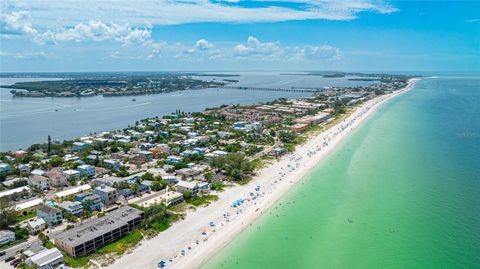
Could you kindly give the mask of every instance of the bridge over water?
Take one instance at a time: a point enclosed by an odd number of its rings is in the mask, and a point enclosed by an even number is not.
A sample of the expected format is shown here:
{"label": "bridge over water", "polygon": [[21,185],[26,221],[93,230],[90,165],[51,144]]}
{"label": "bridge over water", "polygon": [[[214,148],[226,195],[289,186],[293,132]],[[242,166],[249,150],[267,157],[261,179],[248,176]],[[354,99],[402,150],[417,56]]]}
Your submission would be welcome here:
{"label": "bridge over water", "polygon": [[220,87],[213,87],[211,88],[231,89],[241,90],[256,91],[268,91],[287,92],[318,92],[324,89],[319,88],[307,87],[300,87],[280,88],[259,87],[241,86],[224,86]]}

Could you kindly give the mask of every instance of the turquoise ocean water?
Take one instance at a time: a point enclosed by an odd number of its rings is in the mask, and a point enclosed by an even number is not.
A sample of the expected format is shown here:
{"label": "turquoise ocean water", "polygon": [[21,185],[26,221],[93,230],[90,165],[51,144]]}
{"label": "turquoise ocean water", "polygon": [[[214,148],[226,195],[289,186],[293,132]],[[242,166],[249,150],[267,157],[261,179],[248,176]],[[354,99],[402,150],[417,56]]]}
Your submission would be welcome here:
{"label": "turquoise ocean water", "polygon": [[417,83],[415,89],[389,101],[346,139],[326,160],[322,162],[275,206],[208,262],[203,268],[432,268],[480,268],[480,77],[443,77],[434,79],[424,79]]}

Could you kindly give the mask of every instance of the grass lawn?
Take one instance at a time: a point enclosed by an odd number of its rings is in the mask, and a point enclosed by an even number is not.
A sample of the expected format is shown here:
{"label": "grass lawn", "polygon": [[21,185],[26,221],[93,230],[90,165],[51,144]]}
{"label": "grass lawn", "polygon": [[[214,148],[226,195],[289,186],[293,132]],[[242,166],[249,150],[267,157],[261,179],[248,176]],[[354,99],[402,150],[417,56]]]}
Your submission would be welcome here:
{"label": "grass lawn", "polygon": [[204,195],[202,196],[193,196],[186,201],[186,202],[195,206],[207,205],[211,203],[210,202],[219,200],[217,195]]}
{"label": "grass lawn", "polygon": [[143,236],[139,230],[134,231],[115,242],[105,245],[96,250],[95,254],[100,254],[115,253],[119,255],[122,255],[126,250],[135,246],[143,239]]}
{"label": "grass lawn", "polygon": [[71,258],[68,254],[64,253],[63,252],[65,264],[70,267],[75,268],[83,267],[87,266],[90,261],[88,257]]}
{"label": "grass lawn", "polygon": [[36,211],[32,212],[26,215],[18,215],[16,218],[16,222],[19,223],[23,221],[27,220],[36,216],[36,212],[34,212]]}

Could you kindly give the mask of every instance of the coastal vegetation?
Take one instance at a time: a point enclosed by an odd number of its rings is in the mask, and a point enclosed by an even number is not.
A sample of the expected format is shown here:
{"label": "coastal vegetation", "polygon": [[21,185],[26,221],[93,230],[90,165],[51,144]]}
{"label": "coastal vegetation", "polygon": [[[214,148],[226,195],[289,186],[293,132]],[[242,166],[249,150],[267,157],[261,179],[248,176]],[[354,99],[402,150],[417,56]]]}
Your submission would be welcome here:
{"label": "coastal vegetation", "polygon": [[20,82],[4,87],[13,89],[10,91],[14,96],[31,97],[43,97],[47,96],[62,97],[83,97],[99,95],[108,96],[114,96],[137,95],[162,93],[212,87],[219,87],[224,85],[224,82],[208,81],[197,79],[181,74],[161,74],[139,75],[125,75],[100,76],[96,75],[80,77],[70,77],[60,80],[25,82]]}

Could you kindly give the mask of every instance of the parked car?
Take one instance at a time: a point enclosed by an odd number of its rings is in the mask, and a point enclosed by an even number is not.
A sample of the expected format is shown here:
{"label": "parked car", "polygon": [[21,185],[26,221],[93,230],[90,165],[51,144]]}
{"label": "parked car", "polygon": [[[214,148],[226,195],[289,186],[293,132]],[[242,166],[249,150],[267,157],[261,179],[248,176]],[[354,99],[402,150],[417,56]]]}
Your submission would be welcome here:
{"label": "parked car", "polygon": [[23,260],[20,258],[19,259],[15,261],[12,265],[13,267],[17,267],[20,263],[22,263]]}
{"label": "parked car", "polygon": [[6,264],[7,263],[15,259],[15,256],[10,256],[12,257],[8,257],[7,259],[5,259]]}
{"label": "parked car", "polygon": [[19,263],[17,262],[21,261],[21,258],[18,258],[16,259],[11,262],[10,261],[10,265],[11,265],[14,266],[12,265]]}
{"label": "parked car", "polygon": [[7,253],[5,251],[0,251],[0,256],[3,256]]}

